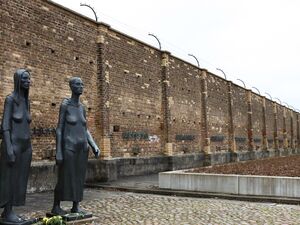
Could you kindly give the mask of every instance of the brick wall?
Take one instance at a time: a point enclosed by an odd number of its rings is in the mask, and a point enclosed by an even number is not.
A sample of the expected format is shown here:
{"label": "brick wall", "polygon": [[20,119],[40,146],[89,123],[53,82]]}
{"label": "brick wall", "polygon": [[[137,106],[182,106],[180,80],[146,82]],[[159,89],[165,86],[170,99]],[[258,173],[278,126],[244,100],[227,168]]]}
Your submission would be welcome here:
{"label": "brick wall", "polygon": [[285,107],[286,116],[286,120],[285,118],[286,123],[287,143],[286,148],[287,146],[287,148],[291,146],[292,132],[292,127],[291,120],[292,122],[291,114],[290,110],[286,108]]}
{"label": "brick wall", "polygon": [[278,132],[278,136],[279,148],[283,148],[284,144],[283,146],[284,140],[284,134],[285,130],[284,125],[284,118],[283,107],[277,104],[277,110],[278,124],[278,128],[277,126]]}
{"label": "brick wall", "polygon": [[296,113],[292,111],[293,119],[293,146],[294,144],[293,148],[296,148],[297,144],[298,146],[297,137],[297,113]]}
{"label": "brick wall", "polygon": [[88,110],[89,119],[89,123],[92,133],[97,132],[93,126],[97,100],[93,95],[96,91],[96,53],[95,42],[97,34],[96,25],[73,14],[44,1],[11,1],[5,0],[1,5],[1,18],[0,23],[2,33],[1,38],[1,49],[4,48],[1,55],[1,79],[4,89],[1,93],[0,104],[1,118],[4,98],[7,94],[11,93],[13,85],[13,75],[16,69],[24,67],[30,70],[32,77],[32,84],[30,92],[32,118],[32,122],[31,126],[33,130],[32,142],[34,150],[33,155],[34,159],[38,160],[47,158],[53,155],[55,144],[53,131],[56,126],[60,103],[63,98],[70,96],[68,84],[68,79],[72,76],[80,76],[84,81],[86,88],[82,99]]}
{"label": "brick wall", "polygon": [[263,106],[262,101],[262,97],[258,95],[253,93],[252,96],[252,119],[253,131],[253,135],[254,149],[257,150],[261,150],[262,148],[262,142],[263,120],[262,108]]}
{"label": "brick wall", "polygon": [[210,136],[211,146],[211,152],[217,152],[223,150],[228,150],[228,142],[229,134],[228,136],[229,117],[229,113],[228,104],[229,106],[228,97],[228,85],[227,81],[208,72],[207,81],[207,87],[208,93],[207,106],[208,108],[207,113],[208,127],[209,127],[208,131]]}
{"label": "brick wall", "polygon": [[275,145],[274,140],[275,142],[274,135],[274,125],[275,121],[274,116],[274,103],[271,101],[267,99],[266,100],[266,136],[267,138],[268,148],[273,149],[275,148]]}
{"label": "brick wall", "polygon": [[171,56],[169,66],[169,86],[170,90],[168,98],[169,99],[170,115],[169,121],[170,125],[170,142],[174,143],[174,154],[194,152],[200,152],[201,146],[200,140],[201,120],[201,101],[200,78],[199,74],[200,72],[197,68],[175,57]]}
{"label": "brick wall", "polygon": [[109,103],[110,113],[111,151],[113,157],[119,157],[136,155],[138,154],[148,156],[161,154],[161,143],[162,137],[161,124],[163,120],[162,115],[162,104],[161,106],[162,96],[161,53],[123,35],[110,32],[105,36],[105,53],[105,61],[106,71],[109,76],[110,99]]}
{"label": "brick wall", "polygon": [[236,149],[239,151],[244,151],[248,149],[248,118],[247,97],[247,91],[244,89],[236,85],[232,85],[233,106],[233,121],[234,125],[235,137]]}
{"label": "brick wall", "polygon": [[53,159],[55,148],[55,130],[60,104],[63,98],[70,96],[68,81],[71,76],[80,76],[83,80],[86,88],[81,100],[87,108],[89,128],[102,150],[104,157],[152,156],[166,154],[171,155],[191,153],[203,151],[207,152],[261,150],[276,148],[276,136],[278,140],[278,148],[294,148],[299,141],[298,113],[277,104],[254,93],[180,59],[167,52],[159,50],[125,34],[113,29],[108,25],[96,22],[46,0],[1,0],[0,16],[0,26],[0,119],[2,115],[5,96],[11,93],[13,85],[13,74],[17,68],[25,67],[32,72],[32,86],[30,92],[32,116],[32,136],[34,160]]}

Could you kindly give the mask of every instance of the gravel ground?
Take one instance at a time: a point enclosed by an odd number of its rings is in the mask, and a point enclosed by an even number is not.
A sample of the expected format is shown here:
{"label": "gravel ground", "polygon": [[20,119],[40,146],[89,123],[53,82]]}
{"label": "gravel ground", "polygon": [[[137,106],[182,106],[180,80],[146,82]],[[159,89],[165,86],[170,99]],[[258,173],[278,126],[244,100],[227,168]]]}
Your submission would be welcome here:
{"label": "gravel ground", "polygon": [[[92,189],[85,190],[85,200],[81,203],[81,207],[87,211],[91,212],[98,218],[91,224],[114,225],[136,225],[140,224],[145,225],[239,225],[243,224],[264,225],[300,224],[300,206],[269,203],[256,203],[240,201],[219,199],[193,198],[170,196],[163,196],[148,194],[141,194],[100,190]],[[43,217],[48,210],[51,209],[52,199],[52,193],[41,193],[37,194],[30,194],[27,206],[18,209],[27,217]],[[71,205],[69,202],[64,202],[63,207],[68,210]]]}
{"label": "gravel ground", "polygon": [[300,156],[287,156],[285,157],[276,157],[242,162],[232,163],[224,165],[216,165],[207,167],[197,168],[189,171],[189,172],[202,173],[208,173],[229,174],[252,175],[276,176],[300,177]]}

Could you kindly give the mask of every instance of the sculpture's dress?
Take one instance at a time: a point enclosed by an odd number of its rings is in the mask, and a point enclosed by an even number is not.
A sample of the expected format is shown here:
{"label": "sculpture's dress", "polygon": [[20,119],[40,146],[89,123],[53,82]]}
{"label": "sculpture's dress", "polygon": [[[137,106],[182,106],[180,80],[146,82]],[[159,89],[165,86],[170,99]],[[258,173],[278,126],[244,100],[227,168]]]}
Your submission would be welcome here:
{"label": "sculpture's dress", "polygon": [[[5,132],[9,131],[10,133],[11,143],[5,143],[5,139],[3,139],[1,145],[0,168],[0,207],[4,207],[10,201],[14,206],[25,205],[26,192],[28,177],[32,155],[32,150],[30,138],[30,125],[31,119],[27,103],[21,99],[17,103],[12,94],[6,97],[4,108],[2,123],[2,131]],[[15,162],[11,166],[8,162],[7,151],[7,145],[12,144],[15,157]]]}
{"label": "sculpture's dress", "polygon": [[60,110],[58,128],[60,128],[62,132],[61,149],[63,157],[63,163],[59,165],[58,172],[58,180],[57,184],[55,188],[55,194],[60,201],[69,201],[80,202],[83,197],[83,191],[85,178],[86,168],[88,157],[88,145],[86,119],[85,110],[82,104],[75,105],[68,99],[66,99],[62,102]]}

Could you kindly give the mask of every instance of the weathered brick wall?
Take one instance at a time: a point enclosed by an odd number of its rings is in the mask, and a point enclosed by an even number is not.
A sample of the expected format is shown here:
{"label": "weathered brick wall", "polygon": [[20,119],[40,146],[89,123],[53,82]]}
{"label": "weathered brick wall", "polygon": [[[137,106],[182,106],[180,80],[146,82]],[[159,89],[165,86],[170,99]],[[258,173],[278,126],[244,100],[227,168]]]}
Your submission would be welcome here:
{"label": "weathered brick wall", "polygon": [[[269,149],[274,148],[272,141],[276,133],[274,129],[275,119],[272,102],[267,99],[264,110],[262,97],[221,78],[198,68],[166,52],[161,51],[113,29],[102,23],[96,23],[91,20],[46,0],[1,0],[0,39],[0,118],[1,120],[5,96],[12,92],[13,84],[13,74],[17,68],[24,67],[32,72],[32,84],[30,92],[32,117],[32,136],[34,160],[52,159],[55,151],[55,130],[60,104],[63,98],[70,96],[68,81],[71,76],[79,76],[83,79],[86,88],[81,100],[87,108],[89,128],[103,151],[105,157],[150,156],[165,154],[180,154],[204,151],[216,152],[222,150],[238,151],[247,150],[254,144],[254,150],[263,149],[264,125],[266,129],[266,138],[269,144]],[[284,147],[284,139],[292,148],[297,139],[297,114],[277,104],[277,130],[280,148]]]}
{"label": "weathered brick wall", "polygon": [[289,135],[289,147],[294,147],[295,141],[296,128],[295,125],[295,119],[294,112],[292,110],[288,110],[288,119],[289,117],[288,122],[289,120],[288,124],[288,128],[290,132]]}
{"label": "weathered brick wall", "polygon": [[297,113],[295,113],[295,115],[296,123],[295,121],[296,127],[296,142],[295,140],[296,145],[295,148],[299,148],[300,142],[300,127],[299,114]]}
{"label": "weathered brick wall", "polygon": [[201,95],[199,70],[193,66],[176,58],[171,55],[169,63],[169,74],[170,78],[169,83],[170,93],[168,97],[170,105],[170,135],[171,139],[170,141],[174,143],[174,153],[176,154],[192,152],[199,152],[201,148],[200,145],[201,113]]}
{"label": "weathered brick wall", "polygon": [[294,137],[294,147],[296,147],[298,143],[297,136],[298,131],[296,130],[298,129],[297,126],[297,113],[295,112],[292,113],[293,117],[293,123]]}
{"label": "weathered brick wall", "polygon": [[209,130],[208,130],[210,137],[211,144],[211,148],[212,152],[217,152],[223,150],[228,150],[228,131],[229,115],[228,104],[229,106],[228,97],[228,82],[225,80],[210,73],[208,73],[207,80],[207,89],[208,93],[207,104],[208,109],[207,116]]}
{"label": "weathered brick wall", "polygon": [[162,99],[161,57],[161,52],[148,47],[141,43],[119,33],[109,32],[105,38],[106,44],[105,62],[109,78],[110,92],[110,99],[109,103],[110,113],[110,129],[112,134],[111,145],[112,156],[117,157],[130,156],[134,155],[147,156],[162,154],[161,150],[162,148],[161,124],[163,120],[161,115],[162,107],[161,103]]}
{"label": "weathered brick wall", "polygon": [[82,99],[89,110],[89,124],[93,134],[96,130],[93,124],[97,102],[92,93],[96,92],[96,55],[95,40],[97,33],[95,24],[62,9],[54,6],[44,1],[10,1],[6,0],[1,3],[1,18],[0,23],[2,35],[1,36],[1,48],[5,48],[1,53],[1,77],[2,84],[0,104],[1,118],[2,113],[4,97],[12,91],[13,83],[12,77],[16,69],[24,67],[31,71],[32,79],[32,84],[30,92],[32,117],[32,122],[31,126],[34,132],[32,138],[34,159],[36,160],[53,156],[55,143],[53,130],[56,126],[60,102],[66,97],[70,95],[68,84],[68,78],[75,75],[81,77],[87,87]]}
{"label": "weathered brick wall", "polygon": [[286,133],[287,143],[287,147],[289,147],[291,143],[291,117],[290,110],[285,107],[286,116],[285,120],[286,126]]}
{"label": "weathered brick wall", "polygon": [[258,150],[262,148],[262,139],[263,121],[262,106],[263,108],[262,101],[262,97],[256,94],[252,93],[252,117],[253,131],[253,135],[254,149]]}
{"label": "weathered brick wall", "polygon": [[267,99],[266,100],[266,133],[268,145],[269,150],[270,149],[274,149],[275,146],[274,143],[274,108],[273,102]]}
{"label": "weathered brick wall", "polygon": [[232,85],[233,106],[233,116],[235,136],[236,149],[240,151],[247,150],[248,148],[248,116],[247,95],[247,91],[243,88],[236,85]]}
{"label": "weathered brick wall", "polygon": [[278,128],[278,136],[279,148],[283,148],[284,136],[284,120],[283,111],[283,107],[277,104],[277,114],[278,122],[277,120],[278,125],[277,130]]}

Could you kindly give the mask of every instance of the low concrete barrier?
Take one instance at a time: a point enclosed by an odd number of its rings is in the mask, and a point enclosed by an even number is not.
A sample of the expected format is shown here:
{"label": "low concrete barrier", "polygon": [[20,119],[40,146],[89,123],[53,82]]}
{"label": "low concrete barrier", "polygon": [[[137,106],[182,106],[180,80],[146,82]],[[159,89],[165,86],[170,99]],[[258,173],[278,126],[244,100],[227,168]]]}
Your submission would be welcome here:
{"label": "low concrete barrier", "polygon": [[165,172],[159,173],[159,188],[167,189],[192,191],[207,192],[231,194],[242,195],[269,196],[299,198],[300,196],[300,178],[296,177],[284,177],[264,176],[242,175],[213,174],[201,173],[190,173],[183,171],[172,171],[170,172]]}
{"label": "low concrete barrier", "polygon": [[[181,170],[198,167],[220,164],[224,164],[232,162],[252,160],[274,156],[285,155],[300,154],[300,149],[296,152],[290,149],[291,150],[283,150],[277,151],[273,150],[265,151],[246,151],[234,153],[230,152],[221,152],[209,154],[204,154],[203,152],[169,156],[138,157],[106,159],[98,160],[90,159],[88,163],[86,175],[86,181],[90,183],[93,182],[107,182],[117,180],[122,177],[142,175],[157,173],[164,171],[177,170]],[[57,178],[57,168],[54,161],[41,161],[37,162],[32,162],[29,176],[27,192],[38,192],[42,191],[53,190],[55,186]],[[219,181],[223,183],[225,181]],[[233,187],[229,187],[230,190]]]}

